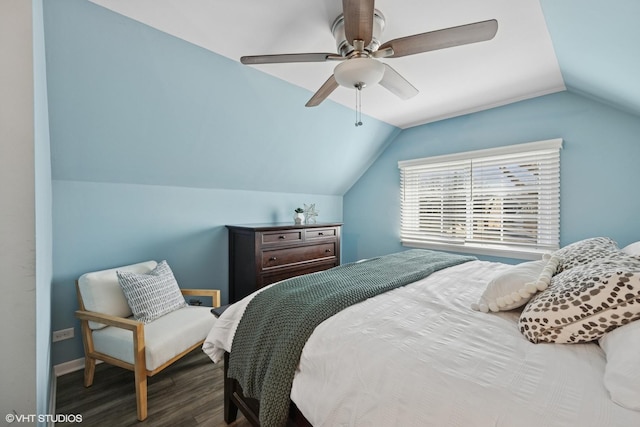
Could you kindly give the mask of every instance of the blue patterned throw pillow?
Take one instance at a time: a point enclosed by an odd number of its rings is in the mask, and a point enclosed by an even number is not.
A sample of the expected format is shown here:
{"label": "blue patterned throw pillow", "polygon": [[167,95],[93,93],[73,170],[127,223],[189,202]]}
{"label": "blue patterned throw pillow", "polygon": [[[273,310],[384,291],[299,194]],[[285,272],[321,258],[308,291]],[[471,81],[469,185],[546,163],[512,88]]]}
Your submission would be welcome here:
{"label": "blue patterned throw pillow", "polygon": [[117,271],[118,279],[135,319],[144,323],[148,323],[164,315],[181,308],[187,305],[173,274],[167,262],[163,260],[151,271],[147,274],[141,274],[122,271]]}

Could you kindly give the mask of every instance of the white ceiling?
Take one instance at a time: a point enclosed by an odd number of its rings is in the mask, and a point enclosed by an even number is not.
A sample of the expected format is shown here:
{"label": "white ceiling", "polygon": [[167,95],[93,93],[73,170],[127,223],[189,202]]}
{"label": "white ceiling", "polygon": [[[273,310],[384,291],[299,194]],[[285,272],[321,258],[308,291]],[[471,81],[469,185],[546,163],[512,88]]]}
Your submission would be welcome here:
{"label": "white ceiling", "polygon": [[[499,25],[496,37],[489,41],[405,57],[384,60],[414,85],[421,92],[415,97],[403,102],[380,86],[366,88],[362,94],[362,109],[365,114],[401,128],[405,128],[563,90],[565,87],[542,11],[538,0],[450,0],[446,2],[431,0],[378,0],[375,5],[387,19],[381,42],[413,34],[495,18]],[[307,1],[293,0],[90,0],[95,3],[214,52],[237,61],[244,55],[317,52],[336,52],[335,41],[331,33],[331,24],[341,12],[342,0]],[[254,66],[262,71],[309,90],[309,98],[331,74],[336,62],[321,63],[273,64]],[[355,106],[355,91],[340,87],[328,98],[351,108]],[[301,107],[309,99],[300,99]]]}

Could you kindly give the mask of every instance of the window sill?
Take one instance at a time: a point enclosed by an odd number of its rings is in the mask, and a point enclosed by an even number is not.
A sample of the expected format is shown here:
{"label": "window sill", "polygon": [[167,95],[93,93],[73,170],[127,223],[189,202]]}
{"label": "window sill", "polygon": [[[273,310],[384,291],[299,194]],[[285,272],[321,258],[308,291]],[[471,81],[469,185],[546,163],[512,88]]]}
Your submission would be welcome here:
{"label": "window sill", "polygon": [[439,250],[478,255],[485,255],[508,258],[527,260],[540,260],[545,253],[553,252],[553,249],[540,249],[536,250],[532,249],[523,249],[513,248],[507,249],[494,247],[487,245],[473,245],[471,244],[459,245],[440,243],[431,243],[411,241],[402,241],[402,245],[406,247]]}

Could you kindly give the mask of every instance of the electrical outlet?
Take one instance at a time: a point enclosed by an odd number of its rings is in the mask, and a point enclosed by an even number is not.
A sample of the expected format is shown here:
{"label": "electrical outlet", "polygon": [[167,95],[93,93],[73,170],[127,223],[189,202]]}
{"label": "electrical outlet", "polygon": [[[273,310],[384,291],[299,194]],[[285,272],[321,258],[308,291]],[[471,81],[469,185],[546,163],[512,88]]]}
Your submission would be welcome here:
{"label": "electrical outlet", "polygon": [[59,330],[53,332],[53,337],[52,342],[55,342],[72,338],[74,337],[74,328],[69,328],[67,329]]}

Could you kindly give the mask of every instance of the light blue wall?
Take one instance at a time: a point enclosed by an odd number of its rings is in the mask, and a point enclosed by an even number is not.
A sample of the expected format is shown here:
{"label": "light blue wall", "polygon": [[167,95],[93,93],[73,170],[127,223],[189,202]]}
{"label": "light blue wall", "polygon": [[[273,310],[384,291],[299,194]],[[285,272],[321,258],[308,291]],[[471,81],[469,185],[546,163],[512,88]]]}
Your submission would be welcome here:
{"label": "light blue wall", "polygon": [[640,68],[640,56],[638,52],[638,43],[640,39],[640,27],[637,22],[640,12],[640,3],[636,0],[617,0],[613,3],[596,0],[540,0],[545,19],[566,87],[574,93],[580,93],[636,115],[640,115],[640,86],[637,78]]}
{"label": "light blue wall", "polygon": [[[228,245],[226,224],[266,222],[292,222],[292,209],[305,203],[316,203],[321,221],[340,221],[342,217],[342,197],[300,194],[141,185],[137,184],[101,183],[55,180],[53,185],[54,205],[54,259],[53,325],[55,330],[79,326],[72,313],[77,309],[75,281],[82,273],[153,259],[167,260],[181,286],[187,288],[208,288],[221,289],[223,302],[228,301]],[[82,341],[78,338],[54,343],[53,362],[56,364],[82,357]]]}
{"label": "light blue wall", "polygon": [[50,407],[52,377],[51,354],[51,331],[52,257],[52,184],[46,72],[43,18],[43,0],[33,0],[33,45],[34,73],[34,154],[35,176],[35,228],[36,250],[35,265],[36,285],[36,405],[38,414],[53,413]]}
{"label": "light blue wall", "polygon": [[562,92],[490,110],[404,130],[344,197],[344,229],[343,260],[347,261],[402,250],[399,240],[400,200],[397,161],[562,137],[565,145],[561,153],[561,246],[591,236],[610,236],[621,245],[640,240],[640,193],[637,187],[640,180],[640,118],[572,93]]}

